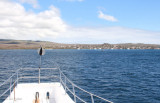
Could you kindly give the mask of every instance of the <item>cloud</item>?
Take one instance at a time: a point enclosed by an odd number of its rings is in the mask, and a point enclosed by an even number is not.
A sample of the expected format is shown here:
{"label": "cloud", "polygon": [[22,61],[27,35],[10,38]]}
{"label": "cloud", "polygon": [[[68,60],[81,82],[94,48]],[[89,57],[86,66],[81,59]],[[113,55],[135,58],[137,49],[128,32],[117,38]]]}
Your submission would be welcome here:
{"label": "cloud", "polygon": [[38,2],[37,0],[17,0],[22,3],[26,3],[31,4],[34,8],[38,8],[39,7]]}
{"label": "cloud", "polygon": [[160,32],[155,32],[137,29],[133,29],[122,27],[74,27],[67,24],[61,19],[61,17],[59,9],[53,6],[51,6],[47,10],[37,13],[25,11],[27,10],[19,3],[9,1],[5,0],[1,0],[0,3],[0,38],[3,39],[7,39],[28,40],[46,40],[63,43],[145,43],[160,44]]}
{"label": "cloud", "polygon": [[51,7],[49,9],[39,13],[27,12],[24,7],[20,4],[15,2],[12,2],[0,1],[0,38],[20,39],[30,39],[35,40],[44,38],[42,39],[44,39],[48,37],[54,38],[55,37],[60,33],[65,31],[67,27],[67,26],[63,20],[61,19],[59,10],[53,6],[49,6]]}
{"label": "cloud", "polygon": [[70,29],[65,32],[64,32],[56,38],[58,41],[63,40],[63,42],[68,43],[68,42],[71,43],[147,43],[156,44],[160,44],[160,37],[159,39],[160,32],[156,32],[148,31],[137,29],[133,29],[122,27],[110,27],[92,28],[75,28],[71,27]]}
{"label": "cloud", "polygon": [[114,17],[106,14],[105,14],[101,11],[98,12],[98,17],[105,20],[115,22],[119,21]]}

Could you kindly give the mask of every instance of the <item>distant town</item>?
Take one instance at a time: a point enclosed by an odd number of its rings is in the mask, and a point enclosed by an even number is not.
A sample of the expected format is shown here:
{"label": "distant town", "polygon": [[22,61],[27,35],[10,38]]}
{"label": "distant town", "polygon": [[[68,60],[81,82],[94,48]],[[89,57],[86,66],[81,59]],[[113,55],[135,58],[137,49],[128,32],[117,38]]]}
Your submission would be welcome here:
{"label": "distant town", "polygon": [[4,39],[0,39],[0,49],[37,49],[41,46],[40,45],[44,47],[46,49],[160,49],[160,45],[156,44],[151,44],[135,43],[137,44],[131,43],[115,44],[104,43],[102,44],[70,44],[58,43],[46,41],[40,41],[24,40],[16,40]]}

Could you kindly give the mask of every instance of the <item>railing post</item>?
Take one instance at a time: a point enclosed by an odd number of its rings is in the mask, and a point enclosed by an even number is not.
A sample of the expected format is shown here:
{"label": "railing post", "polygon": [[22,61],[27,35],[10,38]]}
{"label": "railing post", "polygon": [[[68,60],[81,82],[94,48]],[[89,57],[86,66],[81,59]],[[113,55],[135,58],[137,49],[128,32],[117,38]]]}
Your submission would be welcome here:
{"label": "railing post", "polygon": [[12,81],[12,77],[10,80],[10,99],[11,97],[11,89]]}
{"label": "railing post", "polygon": [[59,71],[60,73],[60,87],[61,85],[61,71]]}
{"label": "railing post", "polygon": [[14,83],[14,102],[15,100],[15,81]]}
{"label": "railing post", "polygon": [[94,99],[92,94],[90,94],[91,96],[92,103],[94,103]]}
{"label": "railing post", "polygon": [[66,76],[65,78],[65,95],[66,93]]}
{"label": "railing post", "polygon": [[76,98],[75,91],[73,83],[72,85],[74,97],[74,102],[76,103]]}
{"label": "railing post", "polygon": [[39,68],[39,85],[40,83],[40,66]]}
{"label": "railing post", "polygon": [[18,74],[19,70],[17,70],[17,87],[18,85],[18,79],[19,81]]}

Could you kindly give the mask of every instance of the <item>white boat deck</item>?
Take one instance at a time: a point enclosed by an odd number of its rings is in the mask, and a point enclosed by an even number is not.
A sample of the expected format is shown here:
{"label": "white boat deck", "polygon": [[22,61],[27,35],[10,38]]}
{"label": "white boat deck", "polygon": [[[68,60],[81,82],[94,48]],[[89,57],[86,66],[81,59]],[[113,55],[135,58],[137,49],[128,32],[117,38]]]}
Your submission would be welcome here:
{"label": "white boat deck", "polygon": [[[59,82],[56,82],[52,83],[39,83],[41,84],[35,83],[28,83],[18,84],[18,85],[15,89],[15,93],[13,90],[10,96],[8,97],[7,98],[3,103],[35,103],[35,98],[36,92],[39,92],[39,100],[40,102],[38,103],[74,103],[74,102],[65,91],[62,85],[61,86]],[[47,92],[49,92],[49,99],[47,99]],[[15,102],[14,99],[14,93],[15,95]]]}

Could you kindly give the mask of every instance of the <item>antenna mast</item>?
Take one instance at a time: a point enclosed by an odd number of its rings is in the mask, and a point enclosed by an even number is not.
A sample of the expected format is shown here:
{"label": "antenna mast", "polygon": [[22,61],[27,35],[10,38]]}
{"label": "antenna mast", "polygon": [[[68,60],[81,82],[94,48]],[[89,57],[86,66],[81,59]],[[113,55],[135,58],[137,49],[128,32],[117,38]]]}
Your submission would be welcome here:
{"label": "antenna mast", "polygon": [[40,49],[38,49],[38,54],[40,55],[40,59],[39,70],[39,84],[40,82],[40,74],[41,62],[41,58],[43,54],[44,56],[45,52],[44,50],[40,45]]}

